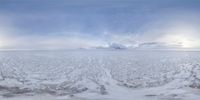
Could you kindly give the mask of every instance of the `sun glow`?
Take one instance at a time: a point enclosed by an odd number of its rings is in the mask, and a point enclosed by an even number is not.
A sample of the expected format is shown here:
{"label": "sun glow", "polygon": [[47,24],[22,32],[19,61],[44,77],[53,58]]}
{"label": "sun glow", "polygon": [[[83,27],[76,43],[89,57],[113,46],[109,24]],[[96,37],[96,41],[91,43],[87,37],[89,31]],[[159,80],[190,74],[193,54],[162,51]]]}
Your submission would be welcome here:
{"label": "sun glow", "polygon": [[1,39],[0,41],[0,47],[1,49],[4,45],[4,43]]}
{"label": "sun glow", "polygon": [[0,49],[3,45],[3,43],[0,39]]}
{"label": "sun glow", "polygon": [[179,47],[186,48],[195,48],[199,46],[199,40],[195,38],[190,36],[183,35],[177,34],[179,35],[172,35],[168,37],[174,45],[181,46]]}
{"label": "sun glow", "polygon": [[0,49],[4,48],[8,43],[6,40],[8,39],[1,37],[0,38]]}
{"label": "sun glow", "polygon": [[199,40],[200,36],[198,35],[198,31],[193,27],[185,25],[186,26],[176,27],[172,28],[174,29],[170,29],[166,32],[168,33],[166,34],[162,37],[161,37],[160,41],[161,41],[169,45],[170,45],[181,48],[199,48],[200,46],[200,38]]}
{"label": "sun glow", "polygon": [[200,40],[198,38],[191,35],[181,34],[167,34],[169,35],[165,35],[163,39],[162,37],[162,41],[169,45],[170,45],[183,48],[199,48],[200,46]]}

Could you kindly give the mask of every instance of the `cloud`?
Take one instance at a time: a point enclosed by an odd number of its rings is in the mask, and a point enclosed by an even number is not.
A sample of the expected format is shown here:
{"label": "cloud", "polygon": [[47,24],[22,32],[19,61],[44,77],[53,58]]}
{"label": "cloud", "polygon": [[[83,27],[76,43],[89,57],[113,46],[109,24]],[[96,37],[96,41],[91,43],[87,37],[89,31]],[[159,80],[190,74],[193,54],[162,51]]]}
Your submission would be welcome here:
{"label": "cloud", "polygon": [[14,36],[16,37],[12,37],[8,38],[13,41],[12,42],[10,45],[4,46],[4,49],[19,49],[17,50],[24,49],[34,49],[38,50],[47,49],[72,49],[85,48],[89,48],[97,46],[103,45],[105,44],[101,41],[89,39],[81,37],[75,37],[61,36],[63,37],[57,36],[50,36],[46,37],[38,36],[20,36],[21,37]]}
{"label": "cloud", "polygon": [[177,44],[170,45],[162,42],[145,42],[147,43],[143,43],[139,44],[139,45],[136,49],[151,50],[167,50],[180,49],[181,45]]}
{"label": "cloud", "polygon": [[180,48],[200,48],[200,28],[200,21],[198,12],[200,8],[192,2],[189,4],[183,3],[179,3],[179,0],[161,2],[157,0],[150,1],[142,0],[126,0],[123,2],[119,0],[104,1],[88,0],[88,3],[78,0],[78,2],[67,2],[61,1],[57,2],[53,1],[49,2],[43,0],[40,5],[39,2],[34,0],[29,1],[23,0],[19,0],[24,3],[17,2],[11,3],[10,1],[2,3],[0,7],[0,48],[3,49],[72,49],[83,48],[104,47],[108,47],[112,44],[118,44],[116,47],[121,46],[128,48],[152,48],[157,49]]}

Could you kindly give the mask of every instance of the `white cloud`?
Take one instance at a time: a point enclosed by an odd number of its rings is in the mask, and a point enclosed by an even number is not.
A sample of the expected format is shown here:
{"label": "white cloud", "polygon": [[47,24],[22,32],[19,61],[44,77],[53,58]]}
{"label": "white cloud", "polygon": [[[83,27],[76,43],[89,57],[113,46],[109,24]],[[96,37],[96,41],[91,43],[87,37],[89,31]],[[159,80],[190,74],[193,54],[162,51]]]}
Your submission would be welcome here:
{"label": "white cloud", "polygon": [[189,14],[186,16],[169,15],[170,18],[162,17],[157,21],[149,23],[146,27],[141,28],[142,31],[138,31],[138,33],[115,33],[107,31],[98,36],[92,35],[87,35],[83,33],[69,33],[66,31],[59,35],[49,35],[51,34],[45,35],[37,35],[29,34],[23,35],[17,33],[23,33],[23,30],[18,30],[14,25],[9,17],[4,16],[0,15],[0,48],[3,49],[73,49],[82,48],[103,47],[107,47],[111,44],[117,44],[132,48],[147,48],[145,49],[151,48],[158,49],[181,48],[200,48],[200,28],[199,30],[200,24],[199,15],[195,14]]}

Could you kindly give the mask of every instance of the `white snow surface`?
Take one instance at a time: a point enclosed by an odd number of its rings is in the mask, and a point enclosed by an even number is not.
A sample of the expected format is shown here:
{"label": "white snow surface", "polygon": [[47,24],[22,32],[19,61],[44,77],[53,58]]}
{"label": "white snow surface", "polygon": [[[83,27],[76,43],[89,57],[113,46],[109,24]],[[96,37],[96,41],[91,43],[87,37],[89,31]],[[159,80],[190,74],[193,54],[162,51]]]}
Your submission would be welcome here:
{"label": "white snow surface", "polygon": [[0,51],[0,100],[200,100],[200,52],[178,51],[144,51],[122,50],[68,50],[64,51]]}

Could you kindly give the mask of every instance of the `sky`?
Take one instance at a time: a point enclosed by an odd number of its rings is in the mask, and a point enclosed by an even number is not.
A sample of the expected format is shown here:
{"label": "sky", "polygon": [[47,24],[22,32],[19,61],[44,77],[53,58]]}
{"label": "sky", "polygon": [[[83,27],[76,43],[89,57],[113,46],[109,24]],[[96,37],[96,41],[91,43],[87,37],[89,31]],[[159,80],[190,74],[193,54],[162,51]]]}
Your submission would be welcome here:
{"label": "sky", "polygon": [[101,47],[106,48],[113,44],[122,45],[127,48],[138,49],[200,49],[200,0],[0,0],[0,49],[65,49],[96,48]]}

